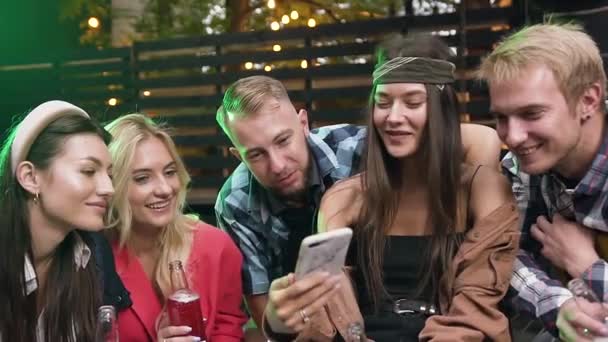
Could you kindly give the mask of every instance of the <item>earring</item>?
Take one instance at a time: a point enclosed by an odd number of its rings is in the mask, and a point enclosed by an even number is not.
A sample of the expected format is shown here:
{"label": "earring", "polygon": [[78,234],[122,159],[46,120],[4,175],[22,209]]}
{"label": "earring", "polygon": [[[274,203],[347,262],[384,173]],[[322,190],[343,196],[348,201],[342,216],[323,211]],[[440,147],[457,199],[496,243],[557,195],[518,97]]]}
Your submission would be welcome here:
{"label": "earring", "polygon": [[40,199],[40,197],[39,192],[36,192],[33,200],[34,202],[34,204],[38,204]]}
{"label": "earring", "polygon": [[591,116],[592,115],[588,113],[584,113],[583,115],[582,113],[581,119],[581,123],[583,123],[589,120]]}

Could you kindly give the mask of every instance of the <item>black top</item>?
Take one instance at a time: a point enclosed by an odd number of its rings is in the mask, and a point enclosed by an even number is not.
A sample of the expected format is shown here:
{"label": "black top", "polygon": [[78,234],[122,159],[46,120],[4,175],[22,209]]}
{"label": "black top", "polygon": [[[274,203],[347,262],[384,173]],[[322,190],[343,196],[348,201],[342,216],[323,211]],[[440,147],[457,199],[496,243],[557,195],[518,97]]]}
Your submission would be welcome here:
{"label": "black top", "polygon": [[[424,261],[427,259],[426,255],[430,240],[430,236],[403,236],[389,235],[387,241],[383,261],[383,279],[384,285],[387,291],[392,298],[384,298],[385,300],[392,301],[402,298],[422,300],[428,302],[431,297],[430,288],[423,289],[421,293],[417,293],[419,280],[422,278],[422,272],[426,265]],[[356,268],[354,275],[359,301],[359,305],[363,314],[373,313],[371,302],[360,268]]]}
{"label": "black top", "polygon": [[114,259],[111,247],[105,237],[100,232],[91,232],[79,231],[79,234],[92,251],[96,265],[97,271],[102,282],[103,294],[103,305],[111,305],[115,307],[117,311],[124,310],[132,305],[129,292],[125,287],[116,271]]}
{"label": "black top", "polygon": [[[364,319],[366,336],[378,342],[389,341],[418,341],[418,336],[424,326],[427,316],[420,313],[401,316],[391,311],[393,301],[400,299],[418,300],[430,304],[432,295],[430,285],[423,289],[418,289],[418,285],[422,278],[423,272],[428,272],[427,259],[428,250],[431,240],[431,236],[401,236],[389,235],[384,253],[383,272],[383,283],[390,297],[381,299],[383,303],[379,311],[375,313],[360,268],[355,267],[353,274],[360,309]],[[348,264],[356,266],[354,240],[348,258]],[[463,236],[463,232],[458,234]]]}
{"label": "black top", "polygon": [[304,238],[310,235],[314,232],[314,223],[315,211],[311,206],[300,208],[287,208],[282,211],[281,216],[289,228],[289,235],[287,239],[283,244],[282,249],[284,253],[283,257],[281,261],[283,274],[287,274],[295,271],[295,268],[301,243]]}

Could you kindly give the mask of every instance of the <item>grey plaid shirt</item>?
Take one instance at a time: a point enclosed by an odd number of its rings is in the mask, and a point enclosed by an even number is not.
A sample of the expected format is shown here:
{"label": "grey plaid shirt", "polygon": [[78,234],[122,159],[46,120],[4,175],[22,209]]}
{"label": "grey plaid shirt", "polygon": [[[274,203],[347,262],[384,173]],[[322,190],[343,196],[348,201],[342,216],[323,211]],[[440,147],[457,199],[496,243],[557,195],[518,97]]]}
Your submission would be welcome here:
{"label": "grey plaid shirt", "polygon": [[[552,266],[540,255],[541,245],[530,234],[530,228],[538,216],[543,215],[549,218],[558,213],[589,228],[608,233],[608,134],[604,134],[604,139],[591,167],[574,189],[568,189],[559,177],[552,173],[531,176],[519,170],[518,159],[509,152],[501,162],[506,175],[510,178],[513,192],[517,200],[522,218],[522,236],[520,252],[515,262],[511,288],[515,295],[514,303],[518,308],[531,313],[542,320],[548,330],[557,336],[556,321],[559,308],[563,302],[572,297],[571,293],[553,273]],[[599,260],[583,273],[582,277],[595,291],[599,298],[605,298],[608,293],[608,264],[603,260]]]}
{"label": "grey plaid shirt", "polygon": [[[245,165],[241,163],[226,181],[218,195],[215,207],[218,226],[227,232],[235,242],[244,256],[242,272],[243,280],[243,290],[246,295],[267,293],[272,280],[284,275],[281,262],[284,253],[281,248],[288,239],[290,231],[283,219],[273,210],[273,203],[276,198],[259,184]],[[307,142],[320,179],[320,191],[315,191],[313,202],[319,203],[321,195],[337,181],[348,177],[357,172],[366,138],[366,131],[364,127],[349,125],[333,125],[312,130],[308,137]]]}

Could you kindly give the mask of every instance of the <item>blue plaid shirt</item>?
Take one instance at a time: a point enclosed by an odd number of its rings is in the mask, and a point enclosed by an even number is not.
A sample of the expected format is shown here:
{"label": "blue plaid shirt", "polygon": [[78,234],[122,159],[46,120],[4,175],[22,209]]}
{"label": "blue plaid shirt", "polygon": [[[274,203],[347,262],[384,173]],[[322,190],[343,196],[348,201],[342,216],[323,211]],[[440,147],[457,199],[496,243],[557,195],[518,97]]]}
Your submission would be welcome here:
{"label": "blue plaid shirt", "polygon": [[[542,320],[546,328],[557,337],[556,320],[560,305],[573,296],[559,279],[553,267],[540,253],[542,246],[530,234],[531,225],[535,223],[538,216],[543,215],[549,218],[558,213],[589,228],[608,233],[608,134],[605,133],[601,147],[594,159],[591,167],[579,183],[573,189],[569,189],[556,174],[529,175],[519,170],[518,160],[512,153],[508,153],[502,161],[504,172],[511,180],[513,192],[517,200],[522,218],[522,237],[519,254],[515,262],[513,277],[511,281],[511,290],[515,295],[513,302],[517,308],[533,314]],[[603,260],[599,260],[583,273],[582,277],[595,291],[600,299],[608,294],[608,264]]]}
{"label": "blue plaid shirt", "polygon": [[[272,280],[284,275],[281,261],[285,253],[282,249],[289,237],[290,229],[274,208],[279,201],[268,191],[259,184],[245,165],[241,163],[226,181],[218,195],[215,207],[218,226],[228,232],[244,255],[242,273],[244,294],[251,295],[267,293]],[[318,175],[317,191],[313,191],[314,203],[318,204],[323,193],[337,181],[348,177],[357,172],[366,138],[366,131],[364,127],[349,125],[337,125],[313,129],[306,140]]]}

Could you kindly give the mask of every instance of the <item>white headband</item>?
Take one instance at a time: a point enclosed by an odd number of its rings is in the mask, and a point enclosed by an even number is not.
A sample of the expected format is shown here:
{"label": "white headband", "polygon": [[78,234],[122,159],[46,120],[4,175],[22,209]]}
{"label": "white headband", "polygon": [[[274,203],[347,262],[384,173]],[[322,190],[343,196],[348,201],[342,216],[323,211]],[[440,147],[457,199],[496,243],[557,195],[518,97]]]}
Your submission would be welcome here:
{"label": "white headband", "polygon": [[82,109],[65,101],[53,100],[41,104],[31,111],[18,126],[11,148],[11,163],[12,173],[15,174],[17,166],[20,162],[24,161],[28,153],[33,142],[38,136],[50,123],[63,116],[70,115],[82,116],[89,119],[91,117]]}

